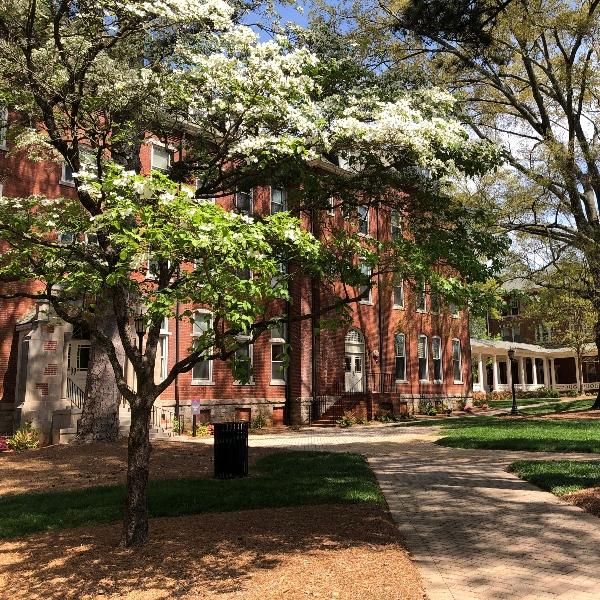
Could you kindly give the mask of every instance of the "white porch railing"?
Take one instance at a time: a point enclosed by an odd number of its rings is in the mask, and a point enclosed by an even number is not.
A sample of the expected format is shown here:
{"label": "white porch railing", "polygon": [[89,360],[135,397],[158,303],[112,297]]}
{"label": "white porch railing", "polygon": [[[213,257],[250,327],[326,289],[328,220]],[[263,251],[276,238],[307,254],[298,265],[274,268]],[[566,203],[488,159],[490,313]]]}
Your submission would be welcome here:
{"label": "white porch railing", "polygon": [[600,388],[600,382],[586,382],[588,383],[583,383],[583,389],[586,390],[596,390]]}
{"label": "white porch railing", "polygon": [[576,383],[570,383],[566,384],[554,384],[553,388],[559,391],[577,390],[578,388],[578,384]]}

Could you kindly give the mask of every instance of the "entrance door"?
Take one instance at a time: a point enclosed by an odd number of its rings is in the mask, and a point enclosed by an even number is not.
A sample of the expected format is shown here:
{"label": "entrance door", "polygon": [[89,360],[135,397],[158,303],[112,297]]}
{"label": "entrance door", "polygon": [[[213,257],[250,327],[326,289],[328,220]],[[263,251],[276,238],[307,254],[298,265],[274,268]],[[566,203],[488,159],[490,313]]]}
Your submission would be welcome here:
{"label": "entrance door", "polygon": [[345,343],[345,392],[357,392],[364,391],[364,338],[361,332],[352,328],[346,336]]}
{"label": "entrance door", "polygon": [[90,344],[89,340],[80,340],[74,339],[69,343],[68,356],[68,376],[81,390],[85,390],[87,373],[90,357]]}

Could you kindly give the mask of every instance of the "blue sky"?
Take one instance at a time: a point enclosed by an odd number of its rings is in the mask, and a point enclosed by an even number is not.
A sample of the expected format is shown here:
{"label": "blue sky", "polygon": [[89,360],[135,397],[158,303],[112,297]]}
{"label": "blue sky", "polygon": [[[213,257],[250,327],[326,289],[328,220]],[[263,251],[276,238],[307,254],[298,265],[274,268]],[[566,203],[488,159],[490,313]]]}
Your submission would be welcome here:
{"label": "blue sky", "polygon": [[[282,22],[294,22],[303,26],[307,26],[309,7],[310,2],[306,2],[303,0],[298,0],[293,7],[292,5],[286,4],[276,3],[275,6],[281,18]],[[259,17],[251,13],[246,21],[251,23],[253,16],[258,19]],[[304,13],[299,12],[294,6],[301,6],[304,10]],[[264,40],[268,37],[264,32],[260,31],[261,38]]]}

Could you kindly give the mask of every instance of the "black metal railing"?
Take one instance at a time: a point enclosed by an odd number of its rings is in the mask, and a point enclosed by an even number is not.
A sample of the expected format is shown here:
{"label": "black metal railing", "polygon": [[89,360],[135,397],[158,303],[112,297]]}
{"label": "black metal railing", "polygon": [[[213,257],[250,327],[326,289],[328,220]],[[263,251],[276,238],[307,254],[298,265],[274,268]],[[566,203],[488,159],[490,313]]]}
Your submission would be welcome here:
{"label": "black metal railing", "polygon": [[67,377],[67,397],[71,402],[72,407],[75,407],[82,410],[83,406],[85,397],[85,393],[71,378]]}
{"label": "black metal railing", "polygon": [[392,393],[397,391],[397,385],[395,373],[387,373],[373,372],[365,375],[350,385],[346,383],[345,376],[325,386],[324,395],[334,396],[353,395],[357,395],[367,393]]}
{"label": "black metal railing", "polygon": [[368,390],[375,393],[392,393],[396,391],[396,380],[395,373],[368,373]]}

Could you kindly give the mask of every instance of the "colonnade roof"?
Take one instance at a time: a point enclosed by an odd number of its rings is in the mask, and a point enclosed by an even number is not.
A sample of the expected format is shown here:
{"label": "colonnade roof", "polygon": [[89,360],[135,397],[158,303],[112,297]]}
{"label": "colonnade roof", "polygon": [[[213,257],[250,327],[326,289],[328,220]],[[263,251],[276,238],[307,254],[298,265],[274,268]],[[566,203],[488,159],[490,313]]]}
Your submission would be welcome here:
{"label": "colonnade roof", "polygon": [[[497,340],[470,338],[471,349],[473,354],[482,353],[496,355],[506,355],[509,349],[514,349],[517,356],[535,355],[544,356],[548,358],[559,358],[569,356],[573,356],[575,353],[573,349],[568,347],[550,348],[534,344]],[[584,355],[596,355],[597,351],[594,344],[588,344],[585,349]]]}

